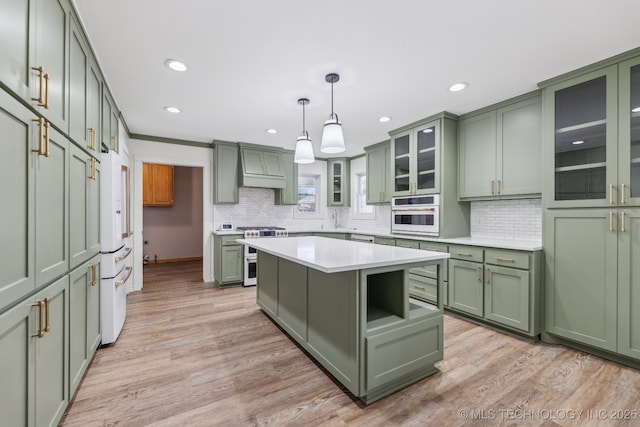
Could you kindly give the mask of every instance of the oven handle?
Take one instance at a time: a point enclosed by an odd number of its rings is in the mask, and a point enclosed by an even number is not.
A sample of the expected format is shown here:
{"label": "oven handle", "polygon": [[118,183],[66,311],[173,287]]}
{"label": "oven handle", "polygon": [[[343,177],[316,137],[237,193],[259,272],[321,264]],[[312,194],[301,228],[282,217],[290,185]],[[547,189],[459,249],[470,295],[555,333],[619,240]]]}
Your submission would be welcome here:
{"label": "oven handle", "polygon": [[132,272],[132,267],[129,266],[124,268],[128,272],[123,280],[116,280],[115,283],[116,288],[125,284],[129,278]]}
{"label": "oven handle", "polygon": [[437,208],[431,207],[418,208],[414,207],[394,207],[393,206],[392,211],[405,211],[403,212],[412,211],[416,211],[435,212]]}

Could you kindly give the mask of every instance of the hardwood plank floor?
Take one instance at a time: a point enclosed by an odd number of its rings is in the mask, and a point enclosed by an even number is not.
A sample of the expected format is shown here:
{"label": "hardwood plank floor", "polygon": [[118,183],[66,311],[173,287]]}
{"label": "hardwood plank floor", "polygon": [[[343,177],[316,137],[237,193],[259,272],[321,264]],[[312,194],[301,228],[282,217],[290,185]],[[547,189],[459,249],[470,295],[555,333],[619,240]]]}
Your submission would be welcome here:
{"label": "hardwood plank floor", "polygon": [[[640,426],[640,372],[600,358],[558,346],[529,342],[449,315],[445,316],[445,359],[437,365],[438,373],[367,407],[346,392],[270,321],[255,304],[255,287],[223,289],[202,281],[201,262],[145,266],[144,291],[128,295],[128,316],[121,335],[116,343],[98,350],[73,402],[61,422],[61,426],[237,426],[260,425],[309,426],[353,426],[564,425]],[[626,414],[627,420],[613,419]]]}

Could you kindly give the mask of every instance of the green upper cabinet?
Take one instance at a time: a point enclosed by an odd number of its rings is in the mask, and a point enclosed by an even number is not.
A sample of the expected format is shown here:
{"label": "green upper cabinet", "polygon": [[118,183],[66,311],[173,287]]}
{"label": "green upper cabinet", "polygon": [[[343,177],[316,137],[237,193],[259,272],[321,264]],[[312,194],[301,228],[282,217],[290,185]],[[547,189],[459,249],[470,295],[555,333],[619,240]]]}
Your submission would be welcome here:
{"label": "green upper cabinet", "polygon": [[67,54],[68,14],[69,6],[67,0],[1,0],[0,5],[3,17],[3,36],[0,42],[0,49],[3,53],[0,69],[0,79],[14,92],[32,105],[51,122],[62,129],[67,129],[68,109],[68,83]]}
{"label": "green upper cabinet", "polygon": [[390,160],[390,141],[386,141],[366,148],[365,146],[366,158],[367,192],[366,196],[368,205],[377,204],[385,204],[390,203],[392,190]]}
{"label": "green upper cabinet", "polygon": [[105,148],[119,152],[118,139],[119,138],[118,131],[118,118],[119,116],[117,108],[107,87],[103,83],[102,110],[102,143]]}
{"label": "green upper cabinet", "polygon": [[298,201],[298,165],[294,161],[295,151],[286,150],[281,154],[282,164],[286,179],[286,184],[285,188],[279,189],[275,189],[274,193],[275,195],[275,205],[297,205]]}
{"label": "green upper cabinet", "polygon": [[393,193],[398,196],[402,195],[429,194],[438,193],[440,189],[439,175],[440,161],[440,120],[420,125],[416,127],[397,134],[392,134],[391,143],[391,150]]}
{"label": "green upper cabinet", "polygon": [[268,188],[285,188],[286,184],[285,170],[284,170],[281,150],[276,151],[266,149],[262,147],[249,144],[240,144],[240,151],[242,171],[241,178],[241,185],[244,186]]}
{"label": "green upper cabinet", "polygon": [[[38,148],[39,131],[37,122],[33,122],[35,115],[4,91],[0,90],[0,144],[2,148],[0,159],[0,180],[4,183],[0,188],[0,193],[3,205],[11,209],[10,220],[0,221],[0,234],[5,242],[14,242],[0,246],[0,310],[34,290],[35,286],[35,207],[35,169],[33,165],[38,154],[31,151]],[[22,249],[15,250],[16,246]]]}
{"label": "green upper cabinet", "polygon": [[345,158],[332,158],[327,161],[327,206],[350,206],[350,175],[349,160]]}
{"label": "green upper cabinet", "polygon": [[539,92],[530,93],[461,117],[459,124],[459,197],[463,199],[490,199],[502,197],[517,197],[537,195],[541,193],[542,180],[541,176],[542,118],[541,98]]}
{"label": "green upper cabinet", "polygon": [[229,143],[217,141],[214,142],[213,159],[214,170],[213,173],[213,202],[217,204],[224,203],[238,204],[238,145],[234,143]]}
{"label": "green upper cabinet", "polygon": [[100,128],[100,112],[101,102],[100,92],[102,82],[99,71],[93,60],[89,46],[85,39],[80,25],[74,13],[71,13],[71,23],[69,53],[69,136],[74,142],[88,151],[95,157],[99,157],[98,135]]}
{"label": "green upper cabinet", "polygon": [[599,67],[573,73],[568,76],[541,83],[544,88],[545,116],[544,140],[545,146],[545,163],[553,166],[548,168],[544,176],[545,200],[547,207],[583,207],[640,206],[640,56],[616,63],[610,60]]}

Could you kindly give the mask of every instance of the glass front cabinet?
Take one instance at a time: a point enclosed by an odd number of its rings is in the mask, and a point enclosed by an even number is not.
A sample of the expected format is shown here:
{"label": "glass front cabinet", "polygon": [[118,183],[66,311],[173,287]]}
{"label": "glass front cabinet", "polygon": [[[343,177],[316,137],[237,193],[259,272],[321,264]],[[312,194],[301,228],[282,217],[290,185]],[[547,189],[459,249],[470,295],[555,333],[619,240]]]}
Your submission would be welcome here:
{"label": "glass front cabinet", "polygon": [[554,167],[547,169],[545,180],[546,207],[587,207],[640,206],[640,58],[635,58],[545,87],[546,123],[552,124],[546,128],[545,140],[547,145],[545,163]]}
{"label": "glass front cabinet", "polygon": [[391,136],[391,152],[393,175],[393,194],[398,196],[403,195],[426,194],[438,193],[440,184],[438,177],[439,161],[440,121],[434,121]]}

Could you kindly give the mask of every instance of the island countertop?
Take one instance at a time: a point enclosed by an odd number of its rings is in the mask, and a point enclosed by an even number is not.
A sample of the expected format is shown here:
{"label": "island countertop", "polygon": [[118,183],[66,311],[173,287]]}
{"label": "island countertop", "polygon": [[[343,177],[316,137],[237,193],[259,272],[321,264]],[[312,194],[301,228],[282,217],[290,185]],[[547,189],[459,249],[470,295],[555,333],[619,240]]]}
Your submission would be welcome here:
{"label": "island countertop", "polygon": [[238,239],[237,242],[271,254],[327,273],[331,273],[397,265],[426,263],[449,258],[449,254],[438,252],[374,244],[312,236],[303,237]]}

